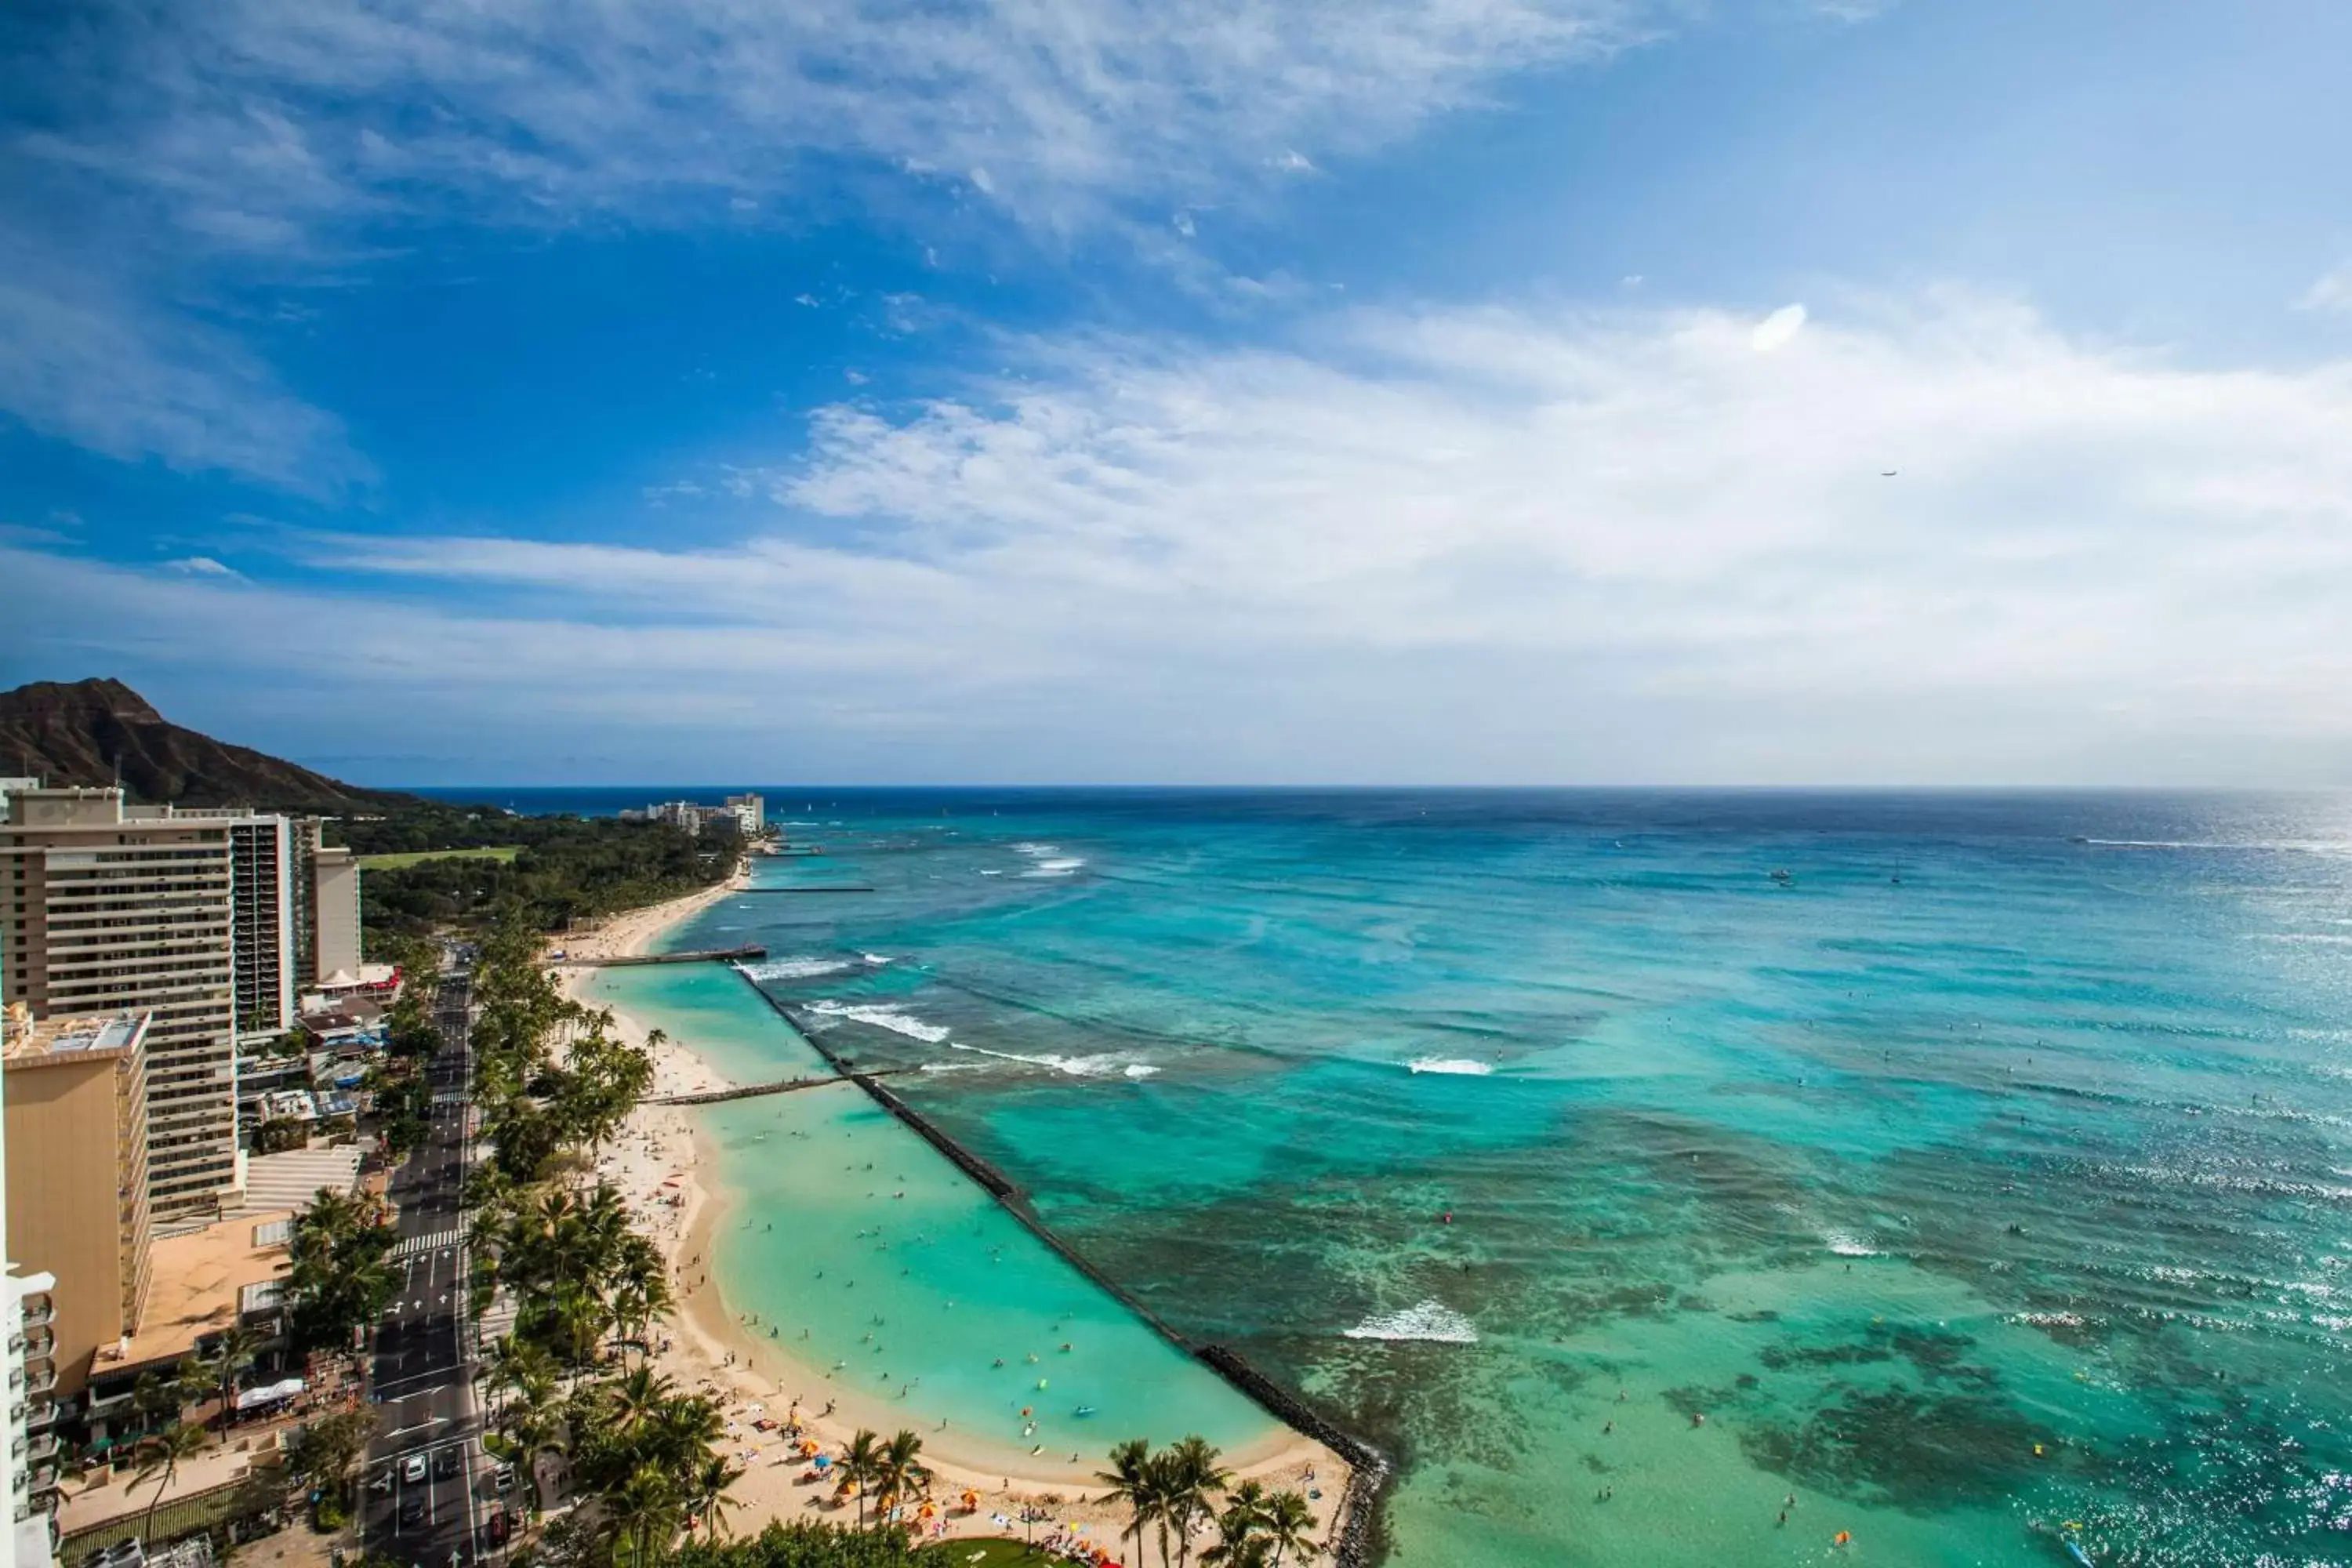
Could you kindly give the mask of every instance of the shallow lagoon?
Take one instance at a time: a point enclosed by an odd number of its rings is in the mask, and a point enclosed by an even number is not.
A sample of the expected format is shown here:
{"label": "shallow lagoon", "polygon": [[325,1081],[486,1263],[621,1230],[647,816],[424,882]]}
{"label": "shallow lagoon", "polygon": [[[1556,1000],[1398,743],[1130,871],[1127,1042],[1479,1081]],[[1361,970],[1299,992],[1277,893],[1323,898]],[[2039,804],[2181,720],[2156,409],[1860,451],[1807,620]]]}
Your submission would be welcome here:
{"label": "shallow lagoon", "polygon": [[[1075,1450],[1090,1471],[1111,1441],[1145,1433],[1162,1442],[1195,1431],[1231,1452],[1263,1445],[1278,1430],[1267,1415],[1057,1258],[928,1144],[848,1084],[704,1107],[696,1113],[720,1159],[713,1176],[728,1205],[712,1244],[721,1297],[734,1314],[756,1313],[782,1350],[819,1372],[787,1379],[783,1392],[816,1406],[841,1391],[887,1400],[908,1426],[928,1435],[944,1419],[967,1445],[976,1438],[1008,1459],[1043,1445],[1046,1458],[1066,1468]],[[666,1030],[740,1082],[832,1070],[736,973],[711,965],[606,970],[593,981],[588,997]]]}
{"label": "shallow lagoon", "polygon": [[[700,934],[770,945],[764,984],[808,1026],[875,1065],[923,1066],[908,1096],[1027,1186],[1052,1222],[1186,1332],[1229,1341],[1409,1462],[1391,1511],[1396,1561],[1406,1564],[1823,1561],[1844,1529],[1857,1561],[2022,1565],[2066,1561],[2043,1525],[2074,1521],[2099,1563],[2352,1561],[2352,824],[2340,799],[1123,794],[869,795],[806,814],[827,857],[765,866],[766,877],[875,884],[871,898],[740,898],[702,918]],[[1399,1322],[1467,1322],[1475,1343],[1360,1337]]]}

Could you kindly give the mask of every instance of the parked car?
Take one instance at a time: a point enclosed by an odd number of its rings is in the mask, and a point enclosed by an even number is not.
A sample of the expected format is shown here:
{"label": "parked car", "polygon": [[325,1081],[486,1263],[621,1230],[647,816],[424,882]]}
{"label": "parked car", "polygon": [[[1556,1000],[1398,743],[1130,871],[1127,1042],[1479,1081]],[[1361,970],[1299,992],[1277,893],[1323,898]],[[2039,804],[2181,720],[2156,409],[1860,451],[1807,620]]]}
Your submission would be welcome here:
{"label": "parked car", "polygon": [[425,1501],[420,1498],[412,1497],[402,1500],[397,1511],[397,1519],[400,1528],[415,1527],[423,1521],[425,1515]]}
{"label": "parked car", "polygon": [[428,1471],[428,1460],[425,1454],[419,1452],[408,1455],[402,1464],[402,1480],[408,1484],[421,1484],[426,1479]]}
{"label": "parked car", "polygon": [[462,1455],[458,1447],[452,1445],[438,1451],[434,1457],[432,1471],[435,1478],[446,1479],[458,1475],[462,1463]]}
{"label": "parked car", "polygon": [[494,1473],[493,1484],[496,1493],[502,1495],[513,1489],[516,1479],[515,1470],[511,1464],[500,1465]]}

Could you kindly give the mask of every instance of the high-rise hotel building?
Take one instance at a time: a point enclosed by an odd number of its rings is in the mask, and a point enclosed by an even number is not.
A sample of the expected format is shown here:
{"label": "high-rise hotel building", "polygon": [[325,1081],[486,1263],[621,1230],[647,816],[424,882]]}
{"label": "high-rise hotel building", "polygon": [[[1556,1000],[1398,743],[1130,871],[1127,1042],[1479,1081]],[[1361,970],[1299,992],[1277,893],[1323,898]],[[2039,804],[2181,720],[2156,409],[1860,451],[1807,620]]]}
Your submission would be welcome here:
{"label": "high-rise hotel building", "polygon": [[229,821],[209,815],[174,816],[168,807],[127,808],[119,788],[39,788],[12,791],[0,833],[0,917],[6,921],[0,974],[7,1000],[25,1004],[34,1016],[142,1013],[152,1015],[146,1040],[150,1199],[158,1217],[209,1209],[237,1184],[234,848]]}
{"label": "high-rise hotel building", "polygon": [[293,1028],[300,989],[360,962],[359,869],[349,849],[322,846],[320,821],[245,810],[127,805],[120,788],[44,788],[8,779],[0,825],[0,999],[26,1005],[34,1017],[151,1013],[146,1048],[150,1194],[159,1220],[210,1209],[238,1186],[236,1050]]}

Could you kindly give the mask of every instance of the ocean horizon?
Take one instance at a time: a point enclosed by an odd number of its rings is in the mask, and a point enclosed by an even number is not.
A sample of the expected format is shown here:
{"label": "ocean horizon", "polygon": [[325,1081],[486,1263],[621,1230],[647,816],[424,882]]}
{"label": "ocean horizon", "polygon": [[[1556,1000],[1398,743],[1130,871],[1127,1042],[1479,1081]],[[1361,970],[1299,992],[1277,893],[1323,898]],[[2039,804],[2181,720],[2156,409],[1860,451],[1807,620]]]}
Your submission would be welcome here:
{"label": "ocean horizon", "polygon": [[[671,946],[764,944],[745,973],[616,980],[652,1023],[670,985],[686,1041],[755,1070],[764,990],[800,1030],[898,1079],[906,1098],[1018,1182],[1055,1230],[1190,1339],[1227,1343],[1401,1462],[1385,1543],[1393,1563],[1817,1562],[1839,1530],[1880,1562],[2017,1564],[2065,1562],[2064,1535],[2102,1563],[2343,1562],[2352,1503],[2352,1392],[2337,1373],[2352,1333],[2352,816],[2344,796],[2132,791],[770,790],[770,818],[823,856],[761,862],[761,883],[871,886],[873,893],[727,899],[670,935]],[[818,1311],[807,1278],[839,1242],[743,1230],[720,1238],[721,1268],[778,1323]],[[739,1128],[721,1180],[790,1201],[788,1156]],[[970,1399],[937,1373],[958,1418],[984,1418],[986,1344],[940,1320],[930,1349],[972,1374]],[[1209,1394],[1176,1391],[1166,1429],[1100,1431],[1101,1443],[1232,1419]]]}

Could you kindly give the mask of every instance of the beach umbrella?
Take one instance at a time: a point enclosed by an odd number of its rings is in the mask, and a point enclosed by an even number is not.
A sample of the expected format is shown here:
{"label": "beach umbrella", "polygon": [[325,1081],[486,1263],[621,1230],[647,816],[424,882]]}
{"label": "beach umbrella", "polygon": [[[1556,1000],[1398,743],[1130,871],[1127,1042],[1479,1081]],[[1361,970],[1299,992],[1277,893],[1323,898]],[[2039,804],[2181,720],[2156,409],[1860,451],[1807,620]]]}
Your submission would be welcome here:
{"label": "beach umbrella", "polygon": [[814,1468],[821,1471],[829,1469],[832,1466],[833,1462],[829,1457],[819,1453],[814,1459]]}
{"label": "beach umbrella", "polygon": [[961,1494],[961,1502],[968,1510],[976,1511],[980,1501],[978,1492],[971,1490],[967,1490]]}

